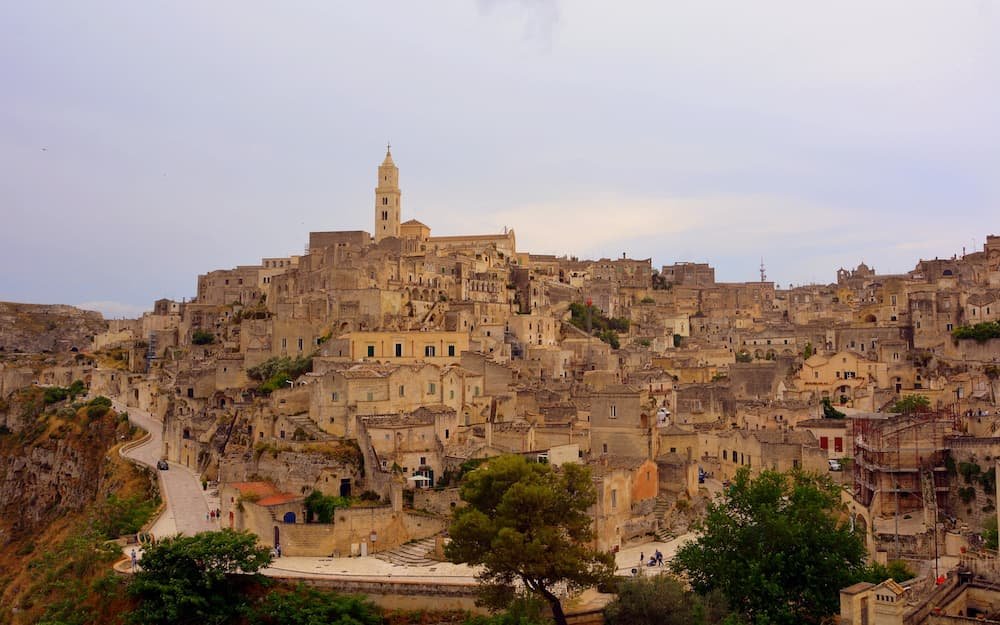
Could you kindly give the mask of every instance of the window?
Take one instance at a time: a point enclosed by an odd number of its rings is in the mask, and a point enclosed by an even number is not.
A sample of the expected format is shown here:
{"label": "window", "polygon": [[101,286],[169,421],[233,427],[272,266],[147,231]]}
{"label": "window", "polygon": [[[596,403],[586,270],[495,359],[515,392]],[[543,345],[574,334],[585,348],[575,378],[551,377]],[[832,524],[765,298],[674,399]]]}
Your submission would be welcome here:
{"label": "window", "polygon": [[366,394],[366,400],[370,402],[371,401],[373,401],[373,393],[372,391],[368,391]]}
{"label": "window", "polygon": [[298,351],[302,351],[304,346],[304,343],[302,338],[298,338],[297,343],[298,347]]}
{"label": "window", "polygon": [[797,459],[793,459],[792,464],[793,464],[793,468],[798,469],[800,466],[800,461]]}
{"label": "window", "polygon": [[404,397],[405,395],[405,387],[404,385],[400,385],[398,390],[399,394],[399,397]]}
{"label": "window", "polygon": [[726,449],[722,451],[723,460],[727,460],[728,458]]}
{"label": "window", "polygon": [[608,447],[607,443],[604,443],[602,447],[603,453],[608,453]]}
{"label": "window", "polygon": [[449,429],[445,429],[444,434],[445,432],[445,439],[448,439],[450,435]]}
{"label": "window", "polygon": [[617,490],[612,488],[611,493],[611,510],[615,510],[617,506]]}
{"label": "window", "polygon": [[436,385],[433,381],[428,384],[428,395],[432,395],[436,393]]}
{"label": "window", "polygon": [[426,465],[426,457],[420,457],[420,464],[422,465]]}
{"label": "window", "polygon": [[285,432],[284,430],[280,430],[279,438],[284,439],[285,437]]}
{"label": "window", "polygon": [[819,445],[820,443],[820,448],[824,450],[827,450],[829,446],[829,441],[828,437],[824,436],[820,437]]}
{"label": "window", "polygon": [[455,353],[455,345],[448,345],[448,356],[453,358],[456,354]]}
{"label": "window", "polygon": [[431,345],[430,345],[425,346],[424,354],[425,352],[425,357],[434,357],[435,355],[435,346]]}
{"label": "window", "polygon": [[332,392],[331,397],[331,401],[335,402],[339,401],[339,393],[335,391],[336,392]]}
{"label": "window", "polygon": [[616,405],[615,404],[611,404],[610,409],[610,418],[616,418],[617,416],[616,409]]}
{"label": "window", "polygon": [[449,399],[454,399],[455,395],[455,393],[454,389],[451,389],[449,392]]}
{"label": "window", "polygon": [[947,323],[946,326],[946,330],[950,332],[951,331],[953,330],[953,324],[951,323]]}
{"label": "window", "polygon": [[[382,204],[384,205],[388,205],[388,197],[385,197],[385,195],[382,199]],[[388,213],[384,212],[383,212],[384,215]]]}
{"label": "window", "polygon": [[283,350],[287,349],[287,338],[282,338],[281,341],[281,347]]}
{"label": "window", "polygon": [[374,357],[375,355],[375,345],[372,344],[367,346],[367,356],[370,357]]}
{"label": "window", "polygon": [[402,343],[396,343],[394,347],[395,353],[395,357],[402,357],[403,353],[403,347]]}
{"label": "window", "polygon": [[843,452],[843,437],[834,437],[834,452]]}
{"label": "window", "polygon": [[478,385],[474,387],[474,396],[477,397],[480,395],[480,388]]}

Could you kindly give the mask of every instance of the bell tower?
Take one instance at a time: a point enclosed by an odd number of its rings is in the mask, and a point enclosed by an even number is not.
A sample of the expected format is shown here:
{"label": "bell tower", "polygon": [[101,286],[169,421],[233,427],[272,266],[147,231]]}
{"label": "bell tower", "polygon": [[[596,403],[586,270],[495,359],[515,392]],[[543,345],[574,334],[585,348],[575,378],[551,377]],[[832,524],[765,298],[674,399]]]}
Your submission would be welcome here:
{"label": "bell tower", "polygon": [[398,170],[393,161],[391,154],[391,145],[387,145],[387,153],[382,163],[378,168],[378,179],[375,191],[375,239],[376,243],[387,237],[400,237],[401,193],[398,183]]}

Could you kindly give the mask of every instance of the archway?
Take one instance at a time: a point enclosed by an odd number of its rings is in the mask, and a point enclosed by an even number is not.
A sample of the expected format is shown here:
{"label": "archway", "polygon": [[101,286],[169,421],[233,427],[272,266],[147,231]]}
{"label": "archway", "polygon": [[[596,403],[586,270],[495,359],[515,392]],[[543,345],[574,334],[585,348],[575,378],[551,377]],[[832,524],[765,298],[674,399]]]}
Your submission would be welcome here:
{"label": "archway", "polygon": [[283,516],[283,522],[287,524],[289,523],[294,524],[296,521],[296,514],[292,511],[287,511]]}
{"label": "archway", "polygon": [[870,323],[876,323],[877,319],[875,315],[874,314],[870,314],[865,317],[865,322]]}
{"label": "archway", "polygon": [[280,531],[278,526],[274,526],[274,538],[273,545],[276,549],[280,544]]}

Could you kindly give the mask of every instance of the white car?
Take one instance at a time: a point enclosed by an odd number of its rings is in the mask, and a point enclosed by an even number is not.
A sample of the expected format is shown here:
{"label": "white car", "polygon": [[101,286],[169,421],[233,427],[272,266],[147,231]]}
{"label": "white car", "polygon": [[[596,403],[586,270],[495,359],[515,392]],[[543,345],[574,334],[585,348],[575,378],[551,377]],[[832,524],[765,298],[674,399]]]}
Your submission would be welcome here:
{"label": "white car", "polygon": [[829,467],[829,471],[842,471],[842,466],[839,460],[833,459],[829,459],[828,462]]}

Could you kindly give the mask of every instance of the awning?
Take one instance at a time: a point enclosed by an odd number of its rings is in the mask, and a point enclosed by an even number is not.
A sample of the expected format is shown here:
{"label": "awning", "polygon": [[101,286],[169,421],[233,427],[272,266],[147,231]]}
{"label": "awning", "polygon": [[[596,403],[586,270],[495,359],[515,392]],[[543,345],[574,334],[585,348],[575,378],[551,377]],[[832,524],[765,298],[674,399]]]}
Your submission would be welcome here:
{"label": "awning", "polygon": [[433,481],[429,477],[421,475],[413,475],[408,478],[409,481],[420,482],[428,482]]}

